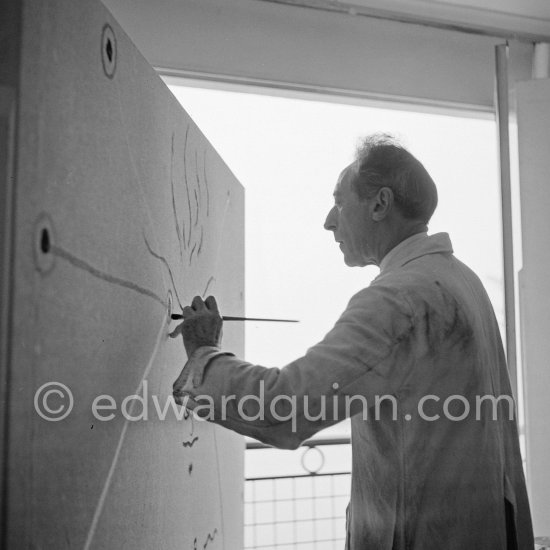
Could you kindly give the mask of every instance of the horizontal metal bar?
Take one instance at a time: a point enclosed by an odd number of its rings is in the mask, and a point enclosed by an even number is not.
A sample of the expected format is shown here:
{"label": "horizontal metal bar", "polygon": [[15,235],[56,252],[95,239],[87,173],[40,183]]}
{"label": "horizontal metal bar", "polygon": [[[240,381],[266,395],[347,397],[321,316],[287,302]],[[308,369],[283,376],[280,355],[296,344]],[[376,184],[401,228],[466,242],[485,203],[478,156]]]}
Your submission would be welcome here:
{"label": "horizontal metal bar", "polygon": [[338,515],[340,516],[316,517],[306,518],[302,519],[284,520],[278,520],[262,522],[250,523],[245,523],[243,527],[256,527],[272,525],[291,524],[302,523],[316,521],[322,521],[339,520],[347,518],[345,515]]}
{"label": "horizontal metal bar", "polygon": [[290,543],[272,543],[264,545],[245,546],[245,550],[254,550],[264,548],[271,548],[283,546],[287,547],[292,546],[330,542],[336,542],[340,543],[346,539],[343,535],[341,538],[324,539],[320,539],[301,541],[294,541]]}
{"label": "horizontal metal bar", "polygon": [[215,73],[179,68],[155,66],[156,73],[165,78],[183,79],[188,81],[185,85],[246,93],[261,94],[320,101],[341,103],[391,109],[411,110],[422,112],[438,113],[450,116],[467,116],[486,119],[494,118],[494,106],[490,106],[426,98],[413,97],[351,89],[285,81],[279,81],[243,75]]}
{"label": "horizontal metal bar", "polygon": [[[336,437],[334,438],[325,438],[311,439],[304,441],[301,445],[301,447],[310,447],[338,445],[346,445],[351,443],[351,437]],[[246,450],[267,449],[272,449],[276,447],[274,447],[258,441],[251,441],[246,443]]]}
{"label": "horizontal metal bar", "polygon": [[257,500],[245,500],[245,504],[264,504],[277,502],[278,503],[312,500],[330,499],[341,498],[349,498],[349,493],[345,494],[338,494],[322,495],[318,495],[314,497],[305,497],[283,498],[276,498]]}
{"label": "horizontal metal bar", "polygon": [[246,478],[245,481],[259,481],[272,480],[287,479],[308,478],[317,477],[315,478],[330,476],[336,476],[351,475],[351,472],[347,471],[348,472],[316,473],[312,473],[291,475],[273,476],[258,477],[254,477]]}

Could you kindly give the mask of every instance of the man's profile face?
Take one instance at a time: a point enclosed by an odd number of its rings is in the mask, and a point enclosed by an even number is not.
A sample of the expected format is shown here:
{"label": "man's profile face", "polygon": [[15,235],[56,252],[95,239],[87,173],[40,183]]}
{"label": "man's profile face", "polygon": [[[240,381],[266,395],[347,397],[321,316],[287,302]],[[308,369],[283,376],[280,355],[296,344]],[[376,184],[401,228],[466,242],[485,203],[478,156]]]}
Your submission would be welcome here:
{"label": "man's profile face", "polygon": [[359,197],[353,186],[353,181],[357,174],[356,164],[354,162],[341,173],[336,185],[334,193],[334,205],[329,212],[323,228],[333,232],[335,240],[339,243],[344,256],[345,263],[349,266],[363,266],[376,263],[368,243],[373,238],[374,224],[369,207],[369,201]]}

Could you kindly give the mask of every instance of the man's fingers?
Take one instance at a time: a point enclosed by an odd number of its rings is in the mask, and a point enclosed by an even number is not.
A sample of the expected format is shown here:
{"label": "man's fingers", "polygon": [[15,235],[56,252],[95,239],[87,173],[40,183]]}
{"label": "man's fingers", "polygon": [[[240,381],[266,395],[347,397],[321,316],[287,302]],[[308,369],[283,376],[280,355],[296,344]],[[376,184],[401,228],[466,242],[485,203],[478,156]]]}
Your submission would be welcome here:
{"label": "man's fingers", "polygon": [[182,311],[182,315],[184,319],[187,319],[191,317],[196,314],[196,311],[190,306],[185,306]]}
{"label": "man's fingers", "polygon": [[205,304],[208,309],[213,312],[218,313],[219,313],[219,309],[216,300],[214,296],[208,296],[205,301]]}
{"label": "man's fingers", "polygon": [[200,311],[206,309],[206,307],[201,297],[199,296],[195,296],[192,301],[191,307],[196,311]]}
{"label": "man's fingers", "polygon": [[187,381],[189,374],[185,368],[183,368],[178,377],[173,384],[172,388],[174,392],[176,392],[182,389],[185,385]]}
{"label": "man's fingers", "polygon": [[187,306],[183,309],[182,313],[184,318],[189,317],[198,312],[209,310],[216,313],[219,313],[219,309],[216,300],[213,296],[208,296],[205,301],[199,296],[195,296],[192,301],[191,306]]}
{"label": "man's fingers", "polygon": [[184,404],[184,396],[178,393],[174,392],[173,395],[175,401],[177,405],[183,406]]}
{"label": "man's fingers", "polygon": [[181,335],[183,328],[183,323],[181,323],[168,335],[172,338],[176,338],[180,335]]}

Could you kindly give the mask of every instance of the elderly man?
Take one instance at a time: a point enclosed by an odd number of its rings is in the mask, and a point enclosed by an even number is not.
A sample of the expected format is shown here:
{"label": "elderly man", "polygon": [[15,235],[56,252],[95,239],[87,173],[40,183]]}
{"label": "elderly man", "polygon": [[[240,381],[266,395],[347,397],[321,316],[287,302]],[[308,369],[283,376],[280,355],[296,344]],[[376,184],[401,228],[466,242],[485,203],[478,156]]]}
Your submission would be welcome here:
{"label": "elderly man", "polygon": [[533,550],[534,543],[510,385],[498,326],[488,297],[478,277],[455,257],[447,233],[427,236],[427,225],[437,205],[437,189],[421,162],[387,135],[367,137],[354,162],[341,173],[334,192],[335,203],[326,218],[325,229],[332,231],[348,266],[379,265],[380,273],[370,286],[355,294],[331,331],[302,357],[281,369],[250,364],[220,350],[222,320],[214,298],[196,299],[183,311],[185,321],[174,333],[182,332],[188,360],[174,386],[175,399],[223,426],[280,448],[294,448],[318,431],[350,415],[352,428],[352,485],[347,517],[347,548],[355,550]]}

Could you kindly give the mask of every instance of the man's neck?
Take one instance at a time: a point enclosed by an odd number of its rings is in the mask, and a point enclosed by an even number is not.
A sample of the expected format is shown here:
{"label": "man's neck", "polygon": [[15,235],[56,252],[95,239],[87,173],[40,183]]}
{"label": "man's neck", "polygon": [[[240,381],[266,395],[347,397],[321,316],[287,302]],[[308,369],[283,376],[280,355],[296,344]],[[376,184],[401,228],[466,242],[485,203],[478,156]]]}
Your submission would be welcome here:
{"label": "man's neck", "polygon": [[381,243],[377,265],[379,266],[383,258],[395,247],[405,240],[417,234],[427,232],[427,225],[421,222],[410,222],[402,226],[397,227],[393,233],[388,234],[384,243]]}

